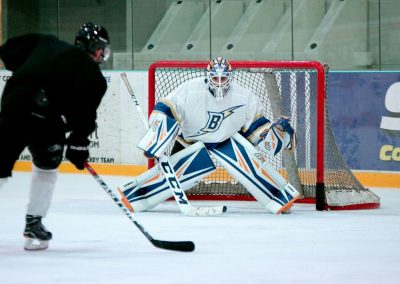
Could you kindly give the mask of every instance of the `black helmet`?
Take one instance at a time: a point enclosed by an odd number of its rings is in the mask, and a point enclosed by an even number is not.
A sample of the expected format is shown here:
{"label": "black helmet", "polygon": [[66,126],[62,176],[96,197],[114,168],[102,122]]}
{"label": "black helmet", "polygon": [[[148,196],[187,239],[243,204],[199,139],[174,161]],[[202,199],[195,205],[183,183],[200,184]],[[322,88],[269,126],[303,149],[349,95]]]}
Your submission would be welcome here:
{"label": "black helmet", "polygon": [[97,49],[104,49],[105,53],[103,60],[105,61],[108,59],[110,51],[109,44],[110,46],[110,42],[108,34],[105,28],[99,25],[96,25],[90,22],[86,22],[85,24],[81,26],[75,38],[75,45],[85,51],[91,54],[95,53]]}

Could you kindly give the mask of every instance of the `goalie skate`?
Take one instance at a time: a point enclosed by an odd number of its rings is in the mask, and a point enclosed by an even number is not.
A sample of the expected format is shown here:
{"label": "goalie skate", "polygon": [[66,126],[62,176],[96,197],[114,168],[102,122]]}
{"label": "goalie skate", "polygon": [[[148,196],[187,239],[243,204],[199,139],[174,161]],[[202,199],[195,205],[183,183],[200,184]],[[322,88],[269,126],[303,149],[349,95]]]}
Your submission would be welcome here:
{"label": "goalie skate", "polygon": [[52,238],[52,233],[48,231],[45,227],[41,222],[42,217],[38,216],[26,215],[26,226],[24,232],[25,241],[24,248],[26,250],[44,250],[48,248],[49,242]]}

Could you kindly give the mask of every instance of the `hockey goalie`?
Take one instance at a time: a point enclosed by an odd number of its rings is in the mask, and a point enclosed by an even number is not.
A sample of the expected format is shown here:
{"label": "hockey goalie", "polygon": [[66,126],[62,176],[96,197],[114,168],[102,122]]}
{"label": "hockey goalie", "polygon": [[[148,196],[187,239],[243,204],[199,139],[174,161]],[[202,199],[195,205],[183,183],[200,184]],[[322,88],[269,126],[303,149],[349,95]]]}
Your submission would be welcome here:
{"label": "hockey goalie", "polygon": [[[215,58],[208,63],[205,78],[199,78],[187,81],[167,96],[158,101],[149,119],[149,129],[139,143],[138,148],[142,149],[146,157],[150,159],[161,157],[174,144],[169,160],[174,169],[183,190],[188,190],[216,169],[212,159],[216,159],[230,175],[243,185],[268,212],[279,214],[288,211],[294,202],[300,195],[296,189],[281,176],[277,170],[270,165],[258,151],[256,147],[261,147],[268,155],[275,156],[285,148],[290,150],[295,148],[295,133],[288,118],[282,116],[274,122],[263,116],[262,106],[257,96],[234,82],[232,68],[228,61],[222,58]],[[123,202],[133,211],[146,211],[166,200],[173,195],[159,165],[157,165],[120,188]]]}

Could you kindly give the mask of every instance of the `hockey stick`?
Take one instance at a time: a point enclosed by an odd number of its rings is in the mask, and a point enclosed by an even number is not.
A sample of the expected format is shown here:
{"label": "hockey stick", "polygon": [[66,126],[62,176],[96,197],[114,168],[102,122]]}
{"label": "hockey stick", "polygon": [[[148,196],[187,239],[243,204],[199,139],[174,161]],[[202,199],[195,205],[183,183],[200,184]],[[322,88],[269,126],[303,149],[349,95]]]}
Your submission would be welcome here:
{"label": "hockey stick", "polygon": [[126,208],[120,200],[114,193],[113,191],[96,172],[87,161],[84,166],[100,185],[103,189],[119,207],[130,220],[131,222],[135,224],[137,228],[141,231],[152,244],[156,247],[163,249],[176,251],[189,252],[193,251],[196,247],[192,241],[166,241],[154,239],[135,218],[133,214]]}
{"label": "hockey stick", "polygon": [[[179,181],[173,168],[169,162],[168,158],[164,153],[158,160],[160,164],[161,169],[168,183],[169,187],[172,192],[174,197],[182,213],[187,216],[209,216],[221,214],[227,211],[227,206],[205,207],[198,207],[191,205]],[[149,126],[133,90],[127,78],[126,73],[121,73],[121,76],[132,99],[135,104],[144,125],[148,130]]]}
{"label": "hockey stick", "polygon": [[148,126],[148,122],[141,108],[134,92],[127,78],[127,77],[126,73],[121,73],[121,77],[123,80],[130,96],[135,104],[137,110],[143,123],[147,130],[149,128]]}

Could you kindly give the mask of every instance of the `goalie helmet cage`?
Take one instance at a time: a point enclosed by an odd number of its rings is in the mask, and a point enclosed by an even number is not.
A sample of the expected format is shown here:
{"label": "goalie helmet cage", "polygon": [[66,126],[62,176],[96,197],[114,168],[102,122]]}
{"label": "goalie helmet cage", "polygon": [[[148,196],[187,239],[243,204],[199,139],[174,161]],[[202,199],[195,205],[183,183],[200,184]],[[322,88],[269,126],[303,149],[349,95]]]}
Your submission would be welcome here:
{"label": "goalie helmet cage", "polygon": [[[316,210],[326,210],[371,209],[380,207],[380,198],[368,189],[362,186],[348,167],[336,145],[329,119],[326,97],[326,76],[324,66],[316,61],[231,61],[233,72],[233,81],[249,89],[259,97],[264,109],[264,115],[272,121],[282,115],[289,116],[297,135],[297,146],[295,151],[285,150],[273,158],[263,155],[279,172],[295,186],[302,195],[303,202],[316,202]],[[200,77],[206,78],[207,61],[159,61],[152,64],[149,68],[148,88],[149,92],[148,113],[151,113],[156,102],[170,93],[183,83],[189,80]],[[216,171],[201,181],[193,188],[186,192],[191,199],[204,200],[255,200],[244,187],[229,175],[215,160],[217,167]]]}

